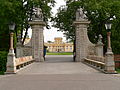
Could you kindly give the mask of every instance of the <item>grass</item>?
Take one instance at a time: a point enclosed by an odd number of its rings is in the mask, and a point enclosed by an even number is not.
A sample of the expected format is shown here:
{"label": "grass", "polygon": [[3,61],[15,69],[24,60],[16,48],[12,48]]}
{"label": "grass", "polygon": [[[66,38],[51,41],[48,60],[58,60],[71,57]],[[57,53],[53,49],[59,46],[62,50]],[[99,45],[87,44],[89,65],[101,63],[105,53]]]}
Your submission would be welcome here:
{"label": "grass", "polygon": [[49,55],[73,55],[73,53],[71,52],[61,52],[55,53],[51,52],[53,53],[50,52],[46,54]]}
{"label": "grass", "polygon": [[116,69],[117,73],[120,73],[120,68],[118,68]]}
{"label": "grass", "polygon": [[0,75],[4,75],[4,72],[0,71]]}

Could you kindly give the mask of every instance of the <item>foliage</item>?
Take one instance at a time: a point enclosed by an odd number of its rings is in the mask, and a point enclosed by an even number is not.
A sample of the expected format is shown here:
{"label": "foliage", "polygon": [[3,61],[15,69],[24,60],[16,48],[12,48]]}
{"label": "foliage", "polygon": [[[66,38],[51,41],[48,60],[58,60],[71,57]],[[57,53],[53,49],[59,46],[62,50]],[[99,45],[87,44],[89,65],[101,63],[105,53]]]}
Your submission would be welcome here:
{"label": "foliage", "polygon": [[[91,21],[91,22],[88,29],[88,35],[90,39],[93,43],[96,43],[98,39],[98,36],[100,34],[102,34],[103,38],[103,42],[105,45],[105,49],[107,44],[106,31],[104,25],[107,22],[105,21],[111,20],[112,24],[112,37],[111,35],[112,40],[112,44],[114,53],[120,53],[117,49],[120,49],[120,36],[119,38],[120,32],[120,26],[119,28],[120,20],[120,1],[118,0],[79,0],[75,1],[71,0],[67,0],[66,5],[66,6],[59,8],[59,10],[55,18],[53,19],[55,22],[53,26],[59,28],[60,31],[64,31],[66,36],[70,39],[74,40],[75,36],[75,28],[73,27],[73,23],[75,20],[75,13],[78,8],[82,7],[87,16],[89,21]],[[95,38],[96,36],[97,38]]]}
{"label": "foliage", "polygon": [[[32,20],[33,11],[33,7],[39,7],[41,8],[44,15],[44,22],[46,22],[46,26],[48,27],[48,21],[51,17],[52,11],[51,13],[51,8],[54,6],[55,2],[54,0],[0,0],[0,19],[1,17],[0,22],[0,40],[1,42],[0,47],[0,51],[4,51],[4,52],[0,52],[0,71],[5,71],[6,57],[7,56],[5,52],[5,51],[8,51],[9,47],[9,42],[10,40],[9,35],[10,31],[9,30],[8,25],[10,22],[14,22],[16,25],[16,27],[14,33],[15,33],[14,36],[14,48],[16,45],[17,39],[18,34],[21,34],[21,39],[23,38],[23,44],[25,40],[25,37],[26,39],[28,32],[29,27],[30,29],[30,25],[27,23],[31,20]],[[25,31],[25,36],[23,37],[23,31]]]}
{"label": "foliage", "polygon": [[54,24],[53,26],[60,29],[58,30],[60,31],[64,31],[65,33],[64,34],[66,35],[67,39],[71,39],[73,41],[75,37],[74,38],[75,34],[74,36],[75,31],[73,25],[72,27],[73,22],[75,19],[75,13],[77,8],[79,7],[80,3],[79,2],[75,2],[75,3],[68,4],[65,8],[65,6],[60,7],[58,12],[55,18],[53,19],[55,23]]}
{"label": "foliage", "polygon": [[116,69],[117,73],[120,73],[120,68],[118,68]]}
{"label": "foliage", "polygon": [[52,41],[47,41],[48,43],[52,43]]}
{"label": "foliage", "polygon": [[5,72],[6,71],[6,67],[7,57],[7,52],[3,51],[0,51],[0,72],[2,75],[4,71]]}
{"label": "foliage", "polygon": [[23,31],[25,31],[25,35],[23,40],[23,44],[28,33],[28,30],[30,27],[28,23],[31,20],[33,12],[33,7],[35,7],[36,6],[41,8],[44,15],[44,21],[46,22],[47,28],[48,26],[48,21],[51,17],[51,7],[53,7],[55,2],[54,0],[1,0],[0,3],[0,17],[3,19],[0,19],[0,41],[3,40],[4,40],[2,45],[0,45],[0,49],[8,50],[9,46],[8,44],[9,42],[9,30],[8,25],[11,21],[16,23],[15,33],[17,37],[20,32],[21,36],[21,40],[23,37]]}

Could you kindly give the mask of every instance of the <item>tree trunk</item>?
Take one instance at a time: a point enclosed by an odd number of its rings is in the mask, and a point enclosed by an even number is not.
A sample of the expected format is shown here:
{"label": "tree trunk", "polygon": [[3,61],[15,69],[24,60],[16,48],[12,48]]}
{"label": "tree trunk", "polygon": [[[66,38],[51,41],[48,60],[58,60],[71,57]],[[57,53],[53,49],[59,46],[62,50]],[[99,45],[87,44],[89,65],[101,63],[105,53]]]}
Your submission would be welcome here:
{"label": "tree trunk", "polygon": [[22,44],[23,45],[27,36],[29,27],[29,25],[27,25],[25,34],[23,39]]}

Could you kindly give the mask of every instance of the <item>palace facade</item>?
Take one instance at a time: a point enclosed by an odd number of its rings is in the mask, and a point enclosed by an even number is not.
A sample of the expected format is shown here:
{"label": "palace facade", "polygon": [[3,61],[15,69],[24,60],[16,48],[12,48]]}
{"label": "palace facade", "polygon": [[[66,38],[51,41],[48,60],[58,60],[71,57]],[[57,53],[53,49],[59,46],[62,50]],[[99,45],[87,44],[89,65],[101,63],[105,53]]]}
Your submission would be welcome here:
{"label": "palace facade", "polygon": [[73,52],[73,47],[74,49],[73,43],[66,43],[62,41],[64,39],[60,37],[56,37],[55,39],[54,37],[54,42],[49,42],[45,43],[45,46],[47,46],[47,50],[50,52]]}

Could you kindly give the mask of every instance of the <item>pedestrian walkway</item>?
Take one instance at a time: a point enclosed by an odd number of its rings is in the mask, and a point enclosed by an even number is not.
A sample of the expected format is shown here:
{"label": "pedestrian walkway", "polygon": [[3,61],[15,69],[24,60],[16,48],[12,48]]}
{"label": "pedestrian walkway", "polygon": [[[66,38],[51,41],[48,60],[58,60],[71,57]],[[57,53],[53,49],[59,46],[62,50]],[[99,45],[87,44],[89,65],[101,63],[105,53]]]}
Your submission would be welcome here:
{"label": "pedestrian walkway", "polygon": [[117,76],[115,75],[104,74],[82,63],[80,63],[72,62],[72,56],[47,56],[46,61],[42,63],[36,63],[32,64],[26,68],[20,71],[18,74],[12,75],[1,76],[0,81],[0,90],[120,90],[120,84],[119,86],[120,81],[120,77],[118,74]]}
{"label": "pedestrian walkway", "polygon": [[73,62],[73,58],[72,55],[67,55],[69,56],[63,55],[57,55],[53,56],[55,55],[49,55],[51,56],[46,56],[46,58],[45,62],[39,63],[35,63],[30,66],[29,67],[29,68],[24,69],[19,72],[18,74],[75,74],[90,73],[100,73],[100,72],[92,68],[91,68],[84,64],[83,63]]}

